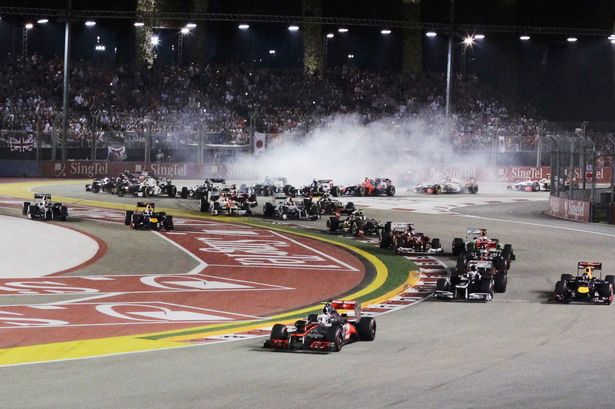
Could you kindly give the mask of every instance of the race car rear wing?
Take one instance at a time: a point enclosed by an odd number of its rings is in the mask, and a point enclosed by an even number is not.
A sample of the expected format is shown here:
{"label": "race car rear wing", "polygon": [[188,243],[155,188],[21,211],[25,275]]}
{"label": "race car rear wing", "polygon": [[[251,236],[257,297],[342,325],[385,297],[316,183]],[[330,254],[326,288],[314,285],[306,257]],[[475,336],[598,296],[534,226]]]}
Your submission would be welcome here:
{"label": "race car rear wing", "polygon": [[151,202],[137,202],[136,207],[139,208],[145,208],[149,205],[153,210],[155,207],[155,203]]}
{"label": "race car rear wing", "polygon": [[360,302],[354,300],[350,301],[346,300],[331,300],[331,304],[334,309],[341,313],[344,312],[339,310],[343,310],[350,311],[348,310],[354,311],[354,316],[356,320],[360,320],[361,313]]}
{"label": "race car rear wing", "polygon": [[35,193],[34,196],[35,199],[46,199],[51,200],[51,194],[46,193],[40,194],[42,193]]}
{"label": "race car rear wing", "polygon": [[486,228],[468,227],[466,231],[466,235],[479,234],[479,235],[482,234],[486,235],[487,230]]}
{"label": "race car rear wing", "polygon": [[587,267],[591,267],[595,270],[602,270],[602,264],[601,262],[586,261],[582,261],[578,262],[578,271]]}

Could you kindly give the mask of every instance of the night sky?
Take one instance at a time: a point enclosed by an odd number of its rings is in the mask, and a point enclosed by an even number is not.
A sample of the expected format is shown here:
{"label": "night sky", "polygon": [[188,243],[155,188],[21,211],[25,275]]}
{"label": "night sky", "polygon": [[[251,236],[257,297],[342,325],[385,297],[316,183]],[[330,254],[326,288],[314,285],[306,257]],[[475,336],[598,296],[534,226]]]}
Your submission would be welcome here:
{"label": "night sky", "polygon": [[[533,105],[541,116],[554,121],[612,121],[615,107],[614,66],[615,47],[604,37],[580,35],[578,43],[568,44],[565,35],[535,35],[527,42],[518,41],[518,34],[486,33],[487,38],[466,53],[465,72],[476,75],[493,88],[502,100],[519,110]],[[552,0],[456,0],[456,22],[460,24],[515,25],[550,27],[611,29],[615,18],[615,1],[597,0],[560,1]],[[302,67],[301,34],[291,37],[283,24],[252,24],[249,36],[239,33],[235,23],[208,23],[199,25],[198,30],[205,30],[207,40],[204,51],[195,48],[196,41],[184,41],[184,61],[189,61],[202,51],[207,62],[248,62],[277,67]],[[385,40],[375,28],[350,27],[350,35],[332,41],[328,49],[329,65],[345,64],[348,52],[356,55],[353,64],[370,69],[401,69],[401,33],[395,31]],[[74,24],[73,49],[74,58],[104,58],[92,50],[98,36],[109,52],[106,57],[128,62],[134,56],[132,34],[134,29],[129,21],[99,21],[95,29],[85,29],[82,24]],[[323,0],[323,8],[325,16],[389,19],[400,19],[400,1]],[[228,13],[301,15],[301,1],[281,0],[210,0],[209,12]],[[63,48],[63,26],[55,21],[45,26],[37,26],[29,32],[28,47],[30,53],[61,56]],[[22,43],[22,28],[27,16],[2,16],[0,23],[0,58],[5,58],[9,52],[20,54]],[[440,35],[433,39],[423,38],[424,68],[426,72],[444,73],[446,61],[446,36]],[[423,0],[421,21],[426,22],[447,22],[449,18],[449,0]],[[134,10],[136,1],[113,1],[73,0],[73,8],[83,10]],[[169,62],[175,61],[177,30],[161,30],[160,58]],[[64,0],[31,1],[25,0],[1,0],[0,6],[62,8],[67,4]],[[190,11],[191,1],[167,0],[168,11]],[[455,70],[461,71],[461,37],[456,39]],[[270,57],[269,49],[276,49],[276,57]],[[330,26],[323,29],[333,31],[338,27]]]}

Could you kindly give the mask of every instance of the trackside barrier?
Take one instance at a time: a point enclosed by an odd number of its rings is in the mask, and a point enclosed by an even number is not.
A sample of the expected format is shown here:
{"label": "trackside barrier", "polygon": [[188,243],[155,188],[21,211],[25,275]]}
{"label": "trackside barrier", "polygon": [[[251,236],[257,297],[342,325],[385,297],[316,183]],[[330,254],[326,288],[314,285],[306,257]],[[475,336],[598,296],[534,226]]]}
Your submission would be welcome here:
{"label": "trackside barrier", "polygon": [[208,177],[226,177],[228,172],[225,165],[198,163],[186,163],[158,162],[154,163],[111,161],[94,161],[70,160],[65,162],[53,161],[41,161],[41,176],[51,178],[69,178],[92,177],[115,176],[125,171],[133,173],[138,173],[146,171],[155,176],[160,177],[169,177],[175,179],[202,179]]}
{"label": "trackside barrier", "polygon": [[41,177],[41,171],[40,166],[38,161],[34,160],[0,160],[0,177]]}
{"label": "trackside barrier", "polygon": [[548,214],[554,217],[575,221],[588,222],[590,221],[590,216],[591,202],[584,201],[572,200],[555,196],[550,196]]}

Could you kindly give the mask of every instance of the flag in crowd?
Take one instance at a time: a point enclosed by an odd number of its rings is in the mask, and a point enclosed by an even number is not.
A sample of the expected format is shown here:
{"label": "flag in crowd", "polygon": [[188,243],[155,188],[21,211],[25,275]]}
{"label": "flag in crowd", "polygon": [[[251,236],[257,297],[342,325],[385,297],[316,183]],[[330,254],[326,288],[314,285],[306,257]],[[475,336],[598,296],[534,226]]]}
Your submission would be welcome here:
{"label": "flag in crowd", "polygon": [[35,148],[36,144],[36,137],[33,135],[26,135],[28,136],[9,137],[10,151],[22,152],[31,151]]}

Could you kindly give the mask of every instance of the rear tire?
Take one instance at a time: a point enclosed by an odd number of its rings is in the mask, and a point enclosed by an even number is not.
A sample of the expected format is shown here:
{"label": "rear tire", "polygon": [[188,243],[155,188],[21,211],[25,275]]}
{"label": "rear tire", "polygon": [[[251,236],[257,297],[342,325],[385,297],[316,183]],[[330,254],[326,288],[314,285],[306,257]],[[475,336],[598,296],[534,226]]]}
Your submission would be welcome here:
{"label": "rear tire", "polygon": [[31,203],[29,202],[24,202],[23,205],[22,211],[22,215],[24,215],[24,216],[28,214],[28,209]]}
{"label": "rear tire", "polygon": [[563,282],[570,280],[572,280],[573,276],[570,274],[561,274],[560,280]]}
{"label": "rear tire", "polygon": [[439,238],[433,238],[431,242],[431,249],[437,250],[442,248],[441,243]]}
{"label": "rear tire", "polygon": [[386,189],[386,195],[389,196],[394,196],[396,191],[394,186],[388,186]]}
{"label": "rear tire", "polygon": [[609,283],[615,287],[615,275],[606,275],[605,277],[605,281]]}
{"label": "rear tire", "polygon": [[361,341],[374,341],[376,334],[376,320],[372,317],[361,317],[357,325],[359,337]]}
{"label": "rear tire", "polygon": [[182,187],[180,194],[180,197],[184,199],[186,199],[188,196],[188,188],[186,187]]}
{"label": "rear tire", "polygon": [[204,198],[201,198],[200,201],[200,212],[207,213],[205,212],[209,212],[210,208],[210,204],[209,201]]}
{"label": "rear tire", "polygon": [[503,293],[506,292],[507,284],[507,274],[502,272],[498,272],[495,276],[495,283],[494,287],[495,291],[499,293]]}
{"label": "rear tire", "polygon": [[263,210],[264,217],[272,217],[274,214],[274,207],[272,203],[265,203]]}
{"label": "rear tire", "polygon": [[168,197],[171,198],[175,198],[177,194],[177,187],[173,185],[168,187]]}
{"label": "rear tire", "polygon": [[134,212],[132,211],[126,211],[125,213],[125,217],[124,224],[127,225],[127,226],[131,224],[132,218]]}
{"label": "rear tire", "polygon": [[437,280],[435,289],[437,290],[435,291],[446,291],[447,280],[445,278],[441,278]]}

